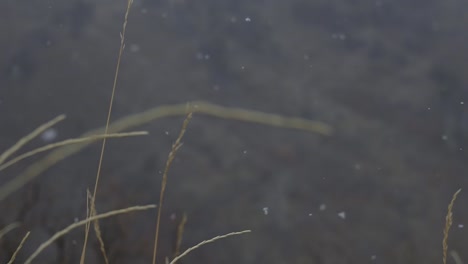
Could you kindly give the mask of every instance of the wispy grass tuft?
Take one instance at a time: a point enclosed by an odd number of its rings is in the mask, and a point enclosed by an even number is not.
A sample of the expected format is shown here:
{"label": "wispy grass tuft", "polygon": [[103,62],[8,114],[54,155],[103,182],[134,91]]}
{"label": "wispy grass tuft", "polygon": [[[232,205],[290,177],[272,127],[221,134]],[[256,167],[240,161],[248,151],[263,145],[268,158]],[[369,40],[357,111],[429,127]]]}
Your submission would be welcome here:
{"label": "wispy grass tuft", "polygon": [[[326,136],[331,135],[333,131],[331,127],[323,123],[295,117],[288,117],[245,109],[225,107],[201,101],[192,102],[187,104],[180,104],[160,106],[141,113],[128,116],[111,124],[112,109],[116,90],[122,56],[125,46],[125,36],[128,19],[133,0],[127,0],[127,7],[120,37],[120,45],[105,126],[84,134],[82,138],[66,140],[48,145],[23,154],[5,163],[7,159],[28,142],[49,128],[65,118],[64,114],[44,124],[25,137],[21,139],[12,147],[0,155],[0,171],[24,159],[49,150],[54,150],[40,160],[32,164],[14,179],[0,188],[0,202],[52,166],[64,159],[76,153],[93,142],[102,139],[101,149],[96,174],[94,189],[92,195],[88,189],[86,219],[75,223],[58,232],[39,246],[35,252],[24,263],[29,264],[46,248],[56,240],[74,229],[85,225],[85,236],[80,260],[80,264],[84,262],[91,223],[94,223],[94,228],[106,264],[109,263],[101,233],[98,220],[104,218],[139,210],[145,210],[156,207],[152,205],[131,207],[98,215],[95,207],[106,144],[108,137],[134,136],[146,134],[146,132],[117,133],[129,128],[145,124],[160,118],[166,117],[187,115],[179,135],[172,147],[168,157],[163,175],[155,230],[153,257],[153,264],[156,262],[162,208],[169,170],[178,150],[182,146],[181,142],[193,113],[199,113],[224,119],[236,120],[278,127],[302,130]],[[187,219],[185,215],[178,227],[174,259],[169,264],[173,264],[194,250],[208,243],[231,236],[243,234],[251,231],[235,232],[213,238],[200,243],[179,254],[185,223]],[[28,233],[18,247],[17,251],[19,251],[30,233]],[[16,226],[11,225],[9,229],[5,228],[1,231],[7,232]],[[15,251],[12,261],[16,255]]]}
{"label": "wispy grass tuft", "polygon": [[[166,117],[181,116],[185,116],[187,112],[199,113],[224,119],[236,120],[284,128],[295,129],[317,134],[324,136],[330,136],[333,132],[333,128],[322,122],[309,120],[295,117],[289,117],[257,111],[238,108],[232,108],[201,101],[196,101],[185,104],[180,104],[159,106],[140,113],[127,116],[116,121],[109,126],[108,132],[115,133],[146,124],[158,119]],[[95,141],[86,141],[86,142],[61,147],[47,155],[42,159],[32,164],[14,179],[6,185],[0,188],[0,201],[1,201],[51,167],[60,161],[78,152]],[[84,134],[83,137],[104,133],[105,127],[90,131]]]}

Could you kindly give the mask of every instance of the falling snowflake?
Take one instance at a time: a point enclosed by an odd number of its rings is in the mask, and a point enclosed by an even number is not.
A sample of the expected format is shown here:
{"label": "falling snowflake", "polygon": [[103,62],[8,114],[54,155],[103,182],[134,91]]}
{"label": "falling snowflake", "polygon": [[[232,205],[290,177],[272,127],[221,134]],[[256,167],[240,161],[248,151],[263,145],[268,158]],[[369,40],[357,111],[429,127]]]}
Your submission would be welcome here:
{"label": "falling snowflake", "polygon": [[41,139],[45,142],[50,142],[57,138],[58,133],[56,129],[52,128],[48,129],[41,134]]}
{"label": "falling snowflake", "polygon": [[346,217],[346,213],[343,211],[339,213],[338,212],[338,216],[343,219],[347,218]]}

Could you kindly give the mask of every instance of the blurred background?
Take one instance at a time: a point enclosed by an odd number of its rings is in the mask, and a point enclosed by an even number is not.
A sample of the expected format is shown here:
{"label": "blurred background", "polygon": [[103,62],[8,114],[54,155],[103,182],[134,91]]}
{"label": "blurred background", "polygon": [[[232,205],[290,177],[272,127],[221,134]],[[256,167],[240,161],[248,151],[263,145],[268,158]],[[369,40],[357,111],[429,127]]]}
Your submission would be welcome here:
{"label": "blurred background", "polygon": [[[203,247],[183,259],[180,263],[442,263],[442,233],[448,204],[454,191],[467,186],[468,108],[468,3],[460,0],[436,1],[340,0],[253,0],[135,0],[130,13],[112,120],[162,105],[196,100],[322,121],[332,126],[336,132],[329,136],[195,115],[189,126],[181,148],[170,172],[163,212],[159,253],[161,264],[164,257],[173,255],[177,229],[183,214],[187,215],[182,250],[215,235],[251,228],[253,233],[223,240]],[[28,1],[0,1],[0,153],[42,123],[62,113],[68,118],[32,142],[24,151],[52,142],[74,137],[105,124],[127,1],[100,0]],[[95,144],[55,166],[0,203],[0,229],[15,221],[23,224],[0,240],[0,262],[6,263],[27,230],[33,232],[17,259],[21,263],[41,243],[57,231],[86,216],[86,189],[94,187],[100,144]],[[102,212],[134,205],[158,202],[161,178],[167,156],[183,122],[182,117],[157,120],[135,129],[150,131],[150,136],[108,140],[97,200],[97,211]],[[154,210],[113,217],[100,222],[110,263],[147,263],[151,262],[156,214]],[[82,228],[57,240],[35,263],[78,263],[84,236]],[[449,240],[450,249],[468,262],[467,196],[463,190],[454,208],[454,223]],[[20,163],[0,173],[0,185],[22,172],[36,157]],[[87,263],[104,263],[94,235],[88,245]]]}

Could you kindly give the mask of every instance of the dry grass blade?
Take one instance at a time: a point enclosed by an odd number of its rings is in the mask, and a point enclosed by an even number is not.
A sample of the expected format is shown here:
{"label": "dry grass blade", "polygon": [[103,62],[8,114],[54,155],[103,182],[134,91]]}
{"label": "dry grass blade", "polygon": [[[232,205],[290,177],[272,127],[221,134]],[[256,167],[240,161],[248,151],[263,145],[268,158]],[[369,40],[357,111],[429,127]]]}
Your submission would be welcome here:
{"label": "dry grass blade", "polygon": [[[108,134],[110,121],[112,113],[113,105],[117,83],[118,78],[120,69],[121,60],[123,52],[125,45],[125,36],[129,13],[134,0],[127,0],[127,7],[121,34],[120,35],[121,39],[118,57],[115,71],[114,78],[111,95],[110,99],[109,104],[104,134]],[[96,198],[99,182],[103,160],[105,150],[106,142],[106,138],[104,138],[102,142],[101,152],[100,154],[96,176],[95,185],[93,193],[93,199],[90,201],[94,204]],[[82,264],[84,263],[85,254],[88,235],[89,230],[89,226],[85,230],[86,234],[85,239],[83,245],[83,249],[82,256],[80,262]],[[91,216],[93,213],[91,210]]]}
{"label": "dry grass blade", "polygon": [[0,231],[0,239],[5,235],[14,229],[20,226],[21,224],[17,222],[13,222],[15,223],[12,223],[6,226],[2,229]]}
{"label": "dry grass blade", "polygon": [[[96,236],[100,245],[100,249],[103,256],[104,260],[106,264],[110,264],[109,263],[107,255],[105,248],[104,239],[103,241],[102,235],[99,224],[99,222],[100,221],[97,220],[93,221],[94,225],[93,224],[96,235]],[[93,208],[91,209],[92,215],[97,215],[97,212],[93,205]]]}
{"label": "dry grass blade", "polygon": [[188,214],[184,213],[181,220],[178,225],[177,228],[176,238],[174,254],[173,253],[173,258],[178,257],[176,256],[180,255],[180,249],[182,244],[184,229],[185,231],[185,226],[187,222],[187,215]]}
{"label": "dry grass blade", "polygon": [[449,231],[451,227],[453,220],[453,212],[452,214],[453,207],[458,195],[461,191],[461,189],[459,189],[459,190],[455,192],[453,196],[451,201],[448,206],[448,211],[446,217],[446,222],[445,227],[443,233],[443,239],[442,243],[443,245],[443,264],[447,264],[448,241]]}
{"label": "dry grass blade", "polygon": [[5,163],[0,166],[0,171],[1,171],[14,164],[18,162],[27,158],[46,151],[67,145],[82,143],[88,141],[92,141],[105,138],[119,138],[124,137],[137,136],[148,135],[148,131],[135,131],[137,132],[118,133],[103,135],[98,135],[90,136],[82,138],[70,139],[50,144],[33,150],[18,156]]}
{"label": "dry grass blade", "polygon": [[185,119],[178,137],[173,145],[171,150],[168,156],[168,159],[166,163],[163,175],[160,193],[160,197],[158,210],[156,224],[155,236],[154,240],[153,259],[152,263],[155,264],[156,262],[157,250],[159,234],[160,222],[162,210],[163,201],[167,182],[167,178],[169,169],[173,161],[178,150],[182,145],[181,141],[186,131],[188,124],[191,119],[193,114],[189,113]]}
{"label": "dry grass blade", "polygon": [[190,104],[192,112],[202,113],[225,119],[237,120],[241,121],[285,128],[290,128],[302,130],[328,136],[333,132],[331,127],[321,122],[313,121],[301,118],[293,117],[286,117],[279,115],[250,110],[239,108],[228,108],[203,102],[194,102]]}
{"label": "dry grass blade", "polygon": [[23,246],[27,238],[28,238],[30,234],[29,230],[23,238],[19,245],[13,254],[8,263],[8,264],[12,264],[16,258],[17,255]]}
{"label": "dry grass blade", "polygon": [[129,213],[135,211],[139,211],[151,209],[156,207],[156,205],[151,205],[139,206],[135,206],[122,209],[116,210],[101,214],[93,216],[78,222],[72,224],[60,231],[56,233],[49,239],[41,244],[38,248],[25,262],[25,264],[29,264],[35,258],[46,248],[59,238],[68,233],[72,230],[93,221],[121,214]]}
{"label": "dry grass blade", "polygon": [[[92,203],[92,199],[93,199],[92,195],[89,189],[87,189],[87,193],[86,208],[86,218],[88,218],[91,216],[91,212],[90,207]],[[90,222],[87,222],[85,225],[85,231],[86,229],[84,240],[87,241],[89,234]],[[84,259],[85,256],[83,254],[87,253],[83,247],[82,252],[81,259]]]}
{"label": "dry grass blade", "polygon": [[59,122],[65,119],[65,115],[61,115],[57,117],[46,123],[45,123],[37,128],[29,134],[26,136],[22,138],[15,144],[10,148],[4,152],[0,155],[0,164],[4,164],[2,163],[23,146],[46,130],[53,126]]}
{"label": "dry grass blade", "polygon": [[280,115],[239,108],[226,107],[202,101],[196,101],[186,104],[164,105],[153,108],[141,113],[127,116],[113,123],[109,130],[113,132],[116,132],[133,127],[145,124],[164,117],[180,116],[184,116],[187,112],[200,113],[211,116],[229,120],[235,120],[266,125],[271,126],[301,130],[327,136],[331,135],[333,131],[332,127],[320,121],[314,121],[302,118],[281,116]]}
{"label": "dry grass blade", "polygon": [[[205,102],[190,102],[190,111],[196,112],[225,119],[231,119],[285,128],[291,128],[324,135],[330,135],[333,131],[331,127],[321,122],[298,118],[288,117],[256,111],[234,108],[225,107]],[[93,142],[84,142],[84,143],[65,146],[52,152],[42,159],[36,162],[31,165],[17,177],[8,183],[0,189],[0,202],[11,194],[55,164],[64,159],[78,152]],[[109,132],[114,133],[145,124],[161,118],[175,116],[184,116],[187,112],[187,104],[176,104],[156,107],[141,113],[128,116],[121,119],[110,125]],[[90,131],[82,136],[87,136],[104,133],[105,127]]]}
{"label": "dry grass blade", "polygon": [[[41,160],[32,164],[22,173],[18,176],[13,179],[0,187],[0,201],[4,200],[8,196],[19,189],[27,183],[43,172],[54,164],[75,153],[99,138],[105,138],[110,136],[108,135],[114,135],[110,137],[119,137],[128,136],[143,135],[146,133],[144,132],[133,132],[117,134],[97,135],[84,135],[82,139],[77,139],[77,141],[82,141],[81,143],[75,142],[68,142],[68,144],[60,147],[60,148],[52,152]],[[34,149],[33,152],[37,152]],[[46,148],[46,146],[42,148]],[[23,155],[29,154],[27,153]]]}
{"label": "dry grass blade", "polygon": [[234,232],[219,236],[217,236],[211,239],[203,241],[196,245],[190,248],[185,251],[180,255],[173,259],[170,263],[170,264],[174,264],[179,260],[188,254],[192,251],[206,244],[211,243],[217,240],[226,238],[231,236],[244,234],[247,233],[251,232],[251,230],[243,230],[245,231],[235,232]]}
{"label": "dry grass blade", "polygon": [[450,254],[455,263],[456,264],[463,264],[463,262],[461,258],[457,252],[453,250],[452,251],[451,249]]}

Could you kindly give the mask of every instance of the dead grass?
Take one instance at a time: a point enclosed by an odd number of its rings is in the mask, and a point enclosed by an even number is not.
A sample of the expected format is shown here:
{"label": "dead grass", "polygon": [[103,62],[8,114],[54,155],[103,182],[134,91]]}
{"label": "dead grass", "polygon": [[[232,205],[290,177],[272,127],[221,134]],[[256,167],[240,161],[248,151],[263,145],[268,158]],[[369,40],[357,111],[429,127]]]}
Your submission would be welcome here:
{"label": "dead grass", "polygon": [[[113,84],[112,89],[107,116],[104,134],[108,134],[113,105],[117,83],[118,77],[119,76],[121,60],[125,45],[125,40],[126,26],[127,26],[130,9],[133,3],[133,0],[127,0],[127,7],[120,37],[121,39],[118,57],[117,58],[117,63],[115,71]],[[99,182],[103,160],[105,150],[106,142],[106,138],[104,138],[102,142],[101,149],[96,176],[94,189],[92,198],[91,199],[91,207],[95,209],[95,202],[98,189]],[[80,263],[83,264],[86,252],[86,247],[88,239],[89,229],[89,224],[86,228],[85,237]],[[91,210],[90,216],[94,216],[95,210]]]}
{"label": "dead grass", "polygon": [[[179,116],[185,116],[187,112],[199,113],[228,120],[236,120],[276,127],[294,129],[326,136],[332,135],[333,129],[328,125],[321,122],[308,120],[303,118],[289,117],[257,111],[238,108],[225,107],[201,101],[196,101],[185,104],[180,104],[160,106],[150,109],[144,112],[127,116],[116,121],[111,124],[108,129],[108,133],[116,133],[152,122],[161,118]],[[0,202],[7,197],[60,161],[78,152],[97,140],[97,139],[75,144],[63,146],[53,151],[40,160],[37,161],[30,165],[15,178],[0,188]],[[86,132],[82,137],[84,138],[105,133],[105,127]]]}
{"label": "dead grass", "polygon": [[195,250],[206,244],[211,243],[217,240],[227,238],[227,237],[239,235],[252,232],[250,231],[252,230],[244,230],[244,231],[228,233],[228,234],[217,236],[208,240],[203,241],[196,245],[192,247],[191,247],[175,258],[170,262],[170,264],[174,264],[182,258],[187,255],[194,250]]}
{"label": "dead grass", "polygon": [[[193,113],[198,113],[229,120],[236,120],[284,128],[296,129],[327,136],[332,134],[332,128],[324,123],[293,117],[288,117],[257,111],[235,108],[229,108],[201,101],[182,104],[159,106],[141,113],[128,116],[113,123],[110,122],[122,55],[125,47],[125,34],[129,14],[133,1],[128,0],[124,21],[122,28],[120,45],[105,127],[84,133],[81,138],[67,140],[51,144],[31,151],[4,162],[23,146],[46,130],[64,119],[64,115],[59,116],[52,120],[42,125],[20,140],[13,146],[0,155],[0,171],[27,158],[49,150],[54,150],[40,160],[33,163],[15,178],[0,188],[0,202],[4,199],[44,172],[49,168],[64,159],[76,153],[93,142],[102,139],[102,142],[93,194],[89,196],[88,210],[86,219],[73,224],[55,234],[49,239],[41,244],[33,254],[24,263],[30,263],[46,248],[59,238],[76,228],[85,225],[85,236],[80,263],[84,263],[90,227],[90,223],[94,222],[94,227],[105,262],[109,264],[98,221],[100,219],[139,210],[147,210],[156,206],[154,205],[130,207],[98,215],[95,205],[100,176],[107,138],[118,137],[137,136],[147,134],[146,132],[139,132],[117,133],[127,129],[145,124],[163,117],[182,116],[189,113],[182,126],[180,133],[169,154],[163,176],[159,199],[159,205],[156,222],[154,242],[153,263],[156,262],[161,215],[169,168],[178,150],[182,145],[181,141]],[[206,244],[232,236],[248,233],[250,230],[225,234],[202,242],[179,254],[186,217],[178,227],[176,251],[171,264],[175,263],[194,250]],[[21,242],[12,258],[11,263],[29,235],[29,231]],[[3,235],[17,226],[17,224],[12,224],[2,230]]]}
{"label": "dead grass", "polygon": [[145,131],[136,131],[138,132],[118,133],[104,135],[100,135],[90,136],[82,138],[70,139],[54,143],[49,144],[47,145],[33,150],[18,156],[4,163],[0,162],[0,171],[4,170],[9,167],[29,157],[60,147],[68,145],[82,143],[88,141],[94,141],[99,139],[110,138],[117,138],[135,136],[140,136],[149,134]]}
{"label": "dead grass", "polygon": [[29,230],[23,238],[19,245],[16,249],[9,261],[8,264],[10,264],[14,263],[15,260],[17,255],[23,246],[30,234]]}
{"label": "dead grass", "polygon": [[456,200],[458,195],[461,191],[461,189],[459,189],[459,190],[455,192],[453,196],[451,201],[448,206],[448,211],[446,217],[445,227],[444,227],[442,244],[443,248],[443,264],[447,264],[448,243],[449,231],[451,227],[453,220],[453,212],[452,214],[454,204]]}
{"label": "dead grass", "polygon": [[0,230],[0,239],[4,238],[2,237],[4,236],[8,233],[14,229],[19,227],[20,225],[21,227],[21,224],[17,222],[13,222],[15,223],[12,223],[6,226]]}
{"label": "dead grass", "polygon": [[[163,117],[188,115],[183,124],[179,136],[173,145],[168,157],[163,175],[159,199],[159,203],[155,229],[153,257],[153,264],[156,262],[161,215],[169,170],[174,159],[178,149],[182,146],[181,142],[193,113],[198,113],[229,120],[236,120],[284,128],[296,129],[327,136],[331,135],[333,131],[331,127],[323,123],[294,117],[287,117],[263,112],[237,108],[229,108],[201,101],[182,104],[159,106],[141,113],[128,116],[114,122],[110,122],[122,55],[125,47],[125,34],[130,10],[133,0],[128,0],[121,36],[120,46],[105,127],[87,132],[80,138],[67,140],[51,144],[26,153],[7,161],[16,152],[33,139],[65,118],[63,114],[37,128],[0,155],[0,171],[27,158],[49,150],[56,149],[40,160],[32,164],[14,179],[0,188],[0,202],[52,166],[64,159],[76,153],[93,142],[102,139],[102,142],[93,194],[88,196],[88,202],[89,208],[86,219],[72,224],[55,234],[49,239],[41,244],[25,263],[29,264],[50,245],[59,238],[73,230],[84,225],[86,231],[80,263],[84,263],[90,225],[93,221],[95,230],[105,262],[109,263],[101,233],[98,220],[116,215],[155,208],[155,205],[137,206],[116,210],[98,215],[95,205],[101,170],[107,138],[146,135],[145,131],[122,133],[117,132],[146,124]],[[204,245],[222,239],[251,232],[250,230],[229,233],[203,241],[179,254],[184,226],[186,221],[185,215],[177,231],[176,252],[170,264],[174,264],[182,258]],[[443,264],[447,263],[449,231],[453,221],[453,207],[456,199],[461,190],[458,190],[453,196],[448,208],[442,242],[443,248]],[[29,232],[27,232],[8,263],[13,263],[16,256],[29,236]],[[0,239],[7,233],[21,224],[13,223],[0,230]],[[451,254],[457,264],[461,263],[457,253],[452,250]]]}
{"label": "dead grass", "polygon": [[33,139],[35,138],[45,131],[59,122],[65,119],[65,115],[61,115],[57,117],[48,122],[43,124],[37,128],[29,134],[20,139],[20,140],[10,148],[3,152],[0,156],[0,164],[1,164],[22,147]]}
{"label": "dead grass", "polygon": [[116,215],[129,213],[135,211],[141,211],[156,208],[156,205],[146,205],[144,206],[135,206],[117,210],[115,210],[105,213],[97,215],[91,216],[85,219],[72,224],[67,227],[56,233],[49,239],[41,244],[38,248],[25,262],[25,264],[30,264],[32,260],[33,260],[46,248],[59,238],[70,232],[70,231],[93,221],[114,216]]}
{"label": "dead grass", "polygon": [[189,113],[183,123],[182,127],[178,136],[174,144],[173,144],[166,163],[163,175],[160,193],[159,205],[158,210],[156,224],[154,241],[153,258],[152,263],[155,264],[156,262],[159,233],[160,223],[163,203],[167,180],[169,170],[178,150],[182,145],[181,141],[186,131],[188,124],[191,119],[193,114]]}

